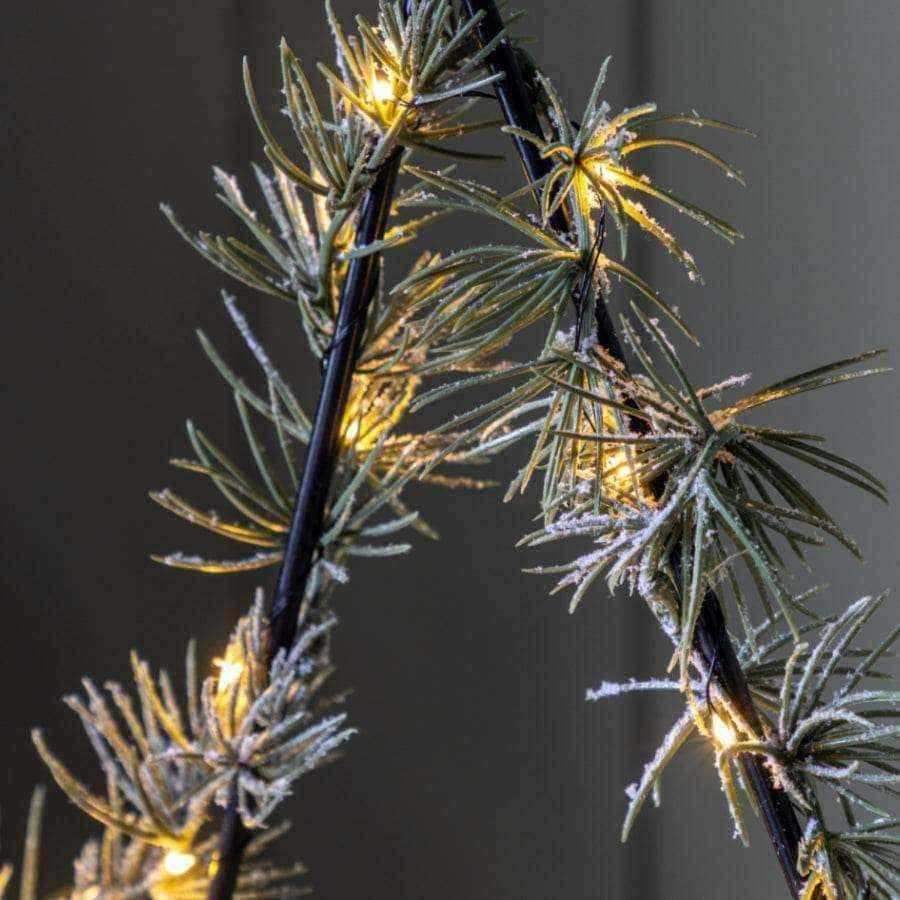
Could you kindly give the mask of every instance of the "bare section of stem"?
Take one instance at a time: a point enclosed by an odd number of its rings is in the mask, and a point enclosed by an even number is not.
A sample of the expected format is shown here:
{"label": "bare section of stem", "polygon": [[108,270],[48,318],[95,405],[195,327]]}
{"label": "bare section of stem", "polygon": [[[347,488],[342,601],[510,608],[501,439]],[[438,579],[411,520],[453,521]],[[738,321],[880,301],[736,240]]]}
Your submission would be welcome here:
{"label": "bare section of stem", "polygon": [[244,851],[250,839],[250,832],[243,824],[238,810],[236,790],[233,790],[226,810],[220,835],[216,869],[210,885],[208,896],[211,900],[227,900],[233,896],[236,886]]}

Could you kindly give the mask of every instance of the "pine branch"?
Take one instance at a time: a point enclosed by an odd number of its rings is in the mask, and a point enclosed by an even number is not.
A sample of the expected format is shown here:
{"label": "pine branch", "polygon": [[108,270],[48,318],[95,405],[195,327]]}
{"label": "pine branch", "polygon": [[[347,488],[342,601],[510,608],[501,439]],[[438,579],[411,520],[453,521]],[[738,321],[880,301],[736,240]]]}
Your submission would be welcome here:
{"label": "pine branch", "polygon": [[[418,380],[401,376],[399,394],[369,376],[387,373],[403,356],[413,332],[405,330],[405,311],[383,308],[378,301],[381,251],[410,239],[431,216],[386,230],[393,203],[403,206],[403,195],[394,196],[404,150],[417,146],[436,150],[432,142],[466,134],[484,125],[460,120],[472,104],[468,97],[496,81],[496,76],[482,77],[482,62],[490,47],[471,53],[475,21],[459,22],[448,0],[381,0],[376,26],[358,18],[359,38],[347,37],[327,0],[326,10],[337,48],[337,72],[322,63],[318,67],[328,83],[334,122],[327,125],[299,62],[284,42],[281,55],[287,111],[307,163],[299,167],[278,144],[261,111],[246,62],[244,87],[278,181],[278,192],[266,177],[258,179],[278,231],[269,230],[246,205],[235,180],[217,173],[223,200],[253,234],[260,251],[243,242],[200,234],[195,238],[166,212],[182,235],[210,261],[243,283],[290,301],[296,293],[303,325],[315,354],[322,359],[322,384],[314,418],[307,419],[230,299],[226,298],[232,318],[266,374],[271,402],[249,391],[202,336],[205,351],[232,389],[263,485],[260,492],[191,425],[188,430],[198,461],[179,461],[182,467],[205,474],[247,521],[223,527],[217,514],[203,515],[167,490],[154,496],[167,509],[223,536],[264,548],[248,559],[218,562],[172,554],[160,561],[173,566],[211,572],[247,570],[281,561],[272,608],[267,656],[272,663],[294,646],[300,611],[319,613],[325,604],[321,580],[343,580],[339,543],[345,530],[359,537],[380,537],[417,522],[417,514],[405,510],[398,491],[440,448],[423,436],[386,435],[407,408]],[[253,824],[248,818],[238,792],[228,797],[209,897],[230,899],[238,882],[241,859]],[[247,416],[249,408],[273,423],[292,478],[295,473],[287,443],[293,438],[308,445],[293,504],[276,483]],[[347,554],[392,555],[409,549],[404,543],[346,546]],[[317,196],[314,228],[296,198],[296,184]],[[398,518],[364,527],[365,520],[388,504]],[[354,496],[364,483],[371,496],[354,511]],[[334,500],[336,481],[345,481]],[[374,321],[367,329],[370,306]]]}
{"label": "pine branch", "polygon": [[[510,39],[504,35],[487,58],[487,67],[493,75],[504,75],[493,86],[507,125],[515,129],[537,135],[542,133],[533,96],[536,86],[534,76],[525,73],[520,59]],[[461,0],[468,16],[484,14],[477,28],[479,39],[484,47],[497,38],[504,29],[504,23],[494,0]],[[542,156],[537,146],[513,131],[512,137],[530,183],[538,183],[549,174],[553,166],[549,158]],[[598,342],[619,359],[623,356],[621,345],[606,304],[599,301],[595,307],[595,325]],[[560,205],[548,220],[555,232],[566,235],[571,229],[564,205]],[[583,303],[575,296],[576,312],[580,323]],[[602,243],[603,229],[601,224],[598,244]],[[577,293],[582,294],[588,287],[583,284]]]}
{"label": "pine branch", "polygon": [[[296,630],[298,614],[321,534],[327,499],[337,459],[341,425],[370,304],[376,289],[379,267],[379,253],[352,260],[343,289],[333,337],[326,358],[324,374],[302,477],[298,490],[272,610],[272,656],[278,649],[291,647]],[[382,166],[363,200],[355,243],[355,247],[364,247],[383,239],[394,192],[402,151],[397,150]]]}
{"label": "pine branch", "polygon": [[[760,722],[728,632],[720,602],[714,592],[708,590],[701,608],[695,634],[695,647],[700,652],[722,691],[750,725],[759,729]],[[802,835],[796,815],[786,793],[775,785],[763,762],[754,756],[743,759],[743,767],[762,814],[770,838],[792,896],[797,896],[804,884],[797,870],[798,852]],[[538,135],[542,134],[534,99],[535,79],[525,73],[510,40],[503,38],[488,57],[488,65],[494,75],[503,73],[504,77],[494,87],[508,125],[516,129]],[[478,27],[480,41],[487,45],[503,28],[503,21],[493,0],[462,0],[470,16],[480,12],[484,15]],[[513,137],[528,178],[533,183],[545,177],[553,166],[549,160],[541,156],[535,144],[514,133]],[[605,304],[600,301],[597,305],[597,341],[616,359],[624,363],[624,354]],[[559,233],[567,233],[570,227],[561,204],[550,219],[550,223]],[[682,550],[677,546],[672,553],[672,563],[678,572]],[[638,433],[647,432],[646,423],[634,418],[632,428]]]}
{"label": "pine branch", "polygon": [[[303,471],[297,494],[271,613],[270,660],[282,649],[288,650],[294,641],[299,613],[322,534],[327,501],[339,451],[340,432],[369,308],[377,287],[380,253],[353,259],[343,286],[338,314],[330,347],[326,355],[322,383]],[[363,198],[356,233],[355,247],[366,247],[384,238],[403,151],[397,148],[380,167],[373,183]],[[244,849],[249,841],[249,831],[242,822],[236,801],[232,800],[225,814],[219,844],[219,865],[208,894],[209,900],[230,900],[233,894]]]}

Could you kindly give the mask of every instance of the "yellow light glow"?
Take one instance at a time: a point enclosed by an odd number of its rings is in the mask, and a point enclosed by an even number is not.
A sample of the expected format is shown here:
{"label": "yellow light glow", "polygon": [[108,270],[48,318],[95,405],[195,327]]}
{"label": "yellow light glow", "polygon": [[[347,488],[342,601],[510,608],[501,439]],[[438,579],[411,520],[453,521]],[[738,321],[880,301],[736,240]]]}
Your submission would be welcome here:
{"label": "yellow light glow", "polygon": [[717,713],[713,713],[712,717],[711,732],[716,743],[721,749],[725,749],[737,743],[738,737],[733,728],[722,718]]}
{"label": "yellow light glow", "polygon": [[243,663],[239,661],[218,658],[213,660],[213,665],[219,668],[218,689],[221,693],[227,691],[238,683],[244,668]]}
{"label": "yellow light glow", "polygon": [[599,179],[607,183],[615,183],[618,179],[618,174],[611,170],[605,162],[601,161],[597,161],[591,165],[592,173]]}
{"label": "yellow light glow", "polygon": [[416,390],[418,379],[411,377],[400,379],[398,387],[386,379],[377,381],[361,376],[355,376],[343,421],[342,442],[347,447],[366,452],[374,447],[383,433],[398,423],[407,410]]}
{"label": "yellow light glow", "polygon": [[360,433],[360,421],[359,417],[353,417],[348,420],[347,426],[344,431],[344,439],[347,445],[351,446],[355,444]]}
{"label": "yellow light glow", "polygon": [[394,72],[372,72],[369,76],[366,88],[369,115],[378,122],[381,127],[390,127],[407,114],[412,96],[407,85],[402,78],[395,77]]}
{"label": "yellow light glow", "polygon": [[602,465],[602,480],[603,486],[607,493],[620,500],[634,496],[635,482],[628,453],[623,447],[605,454]]}
{"label": "yellow light glow", "polygon": [[223,733],[229,738],[239,728],[251,702],[251,688],[247,661],[243,654],[243,646],[239,637],[233,637],[227,647],[223,657],[212,661],[219,670],[215,693],[215,706]]}
{"label": "yellow light glow", "polygon": [[97,900],[101,893],[101,888],[97,884],[80,892],[75,895],[79,900]]}
{"label": "yellow light glow", "polygon": [[[589,481],[597,477],[599,452],[599,470],[603,493],[607,498],[626,503],[635,503],[637,498],[646,503],[651,500],[643,485],[636,482],[632,465],[633,456],[630,450],[621,444],[601,443],[591,440],[578,442],[576,469],[576,477]],[[601,413],[601,428],[604,433],[617,434],[621,429],[613,409],[605,406]],[[585,434],[596,433],[595,422],[582,411],[578,432]]]}
{"label": "yellow light glow", "polygon": [[580,209],[587,214],[598,207],[604,200],[592,183],[592,179],[600,182],[608,186],[615,186],[619,180],[618,175],[610,169],[604,158],[590,160],[587,164],[582,162],[578,164],[574,182],[575,192]]}
{"label": "yellow light glow", "polygon": [[172,850],[168,852],[164,858],[163,863],[163,867],[168,874],[175,877],[183,875],[189,871],[194,865],[196,861],[196,857],[191,853]]}
{"label": "yellow light glow", "polygon": [[387,103],[395,100],[395,87],[393,81],[380,75],[373,78],[371,85],[371,93],[374,100],[380,103]]}

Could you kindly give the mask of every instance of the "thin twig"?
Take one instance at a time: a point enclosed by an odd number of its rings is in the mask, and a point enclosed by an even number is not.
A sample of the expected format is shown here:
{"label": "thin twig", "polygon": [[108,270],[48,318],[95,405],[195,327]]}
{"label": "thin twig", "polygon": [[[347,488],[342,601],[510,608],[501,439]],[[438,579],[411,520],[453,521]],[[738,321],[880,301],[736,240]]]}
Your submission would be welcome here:
{"label": "thin twig", "polygon": [[[716,678],[719,687],[751,727],[760,728],[760,721],[727,629],[720,601],[713,591],[707,591],[696,628],[695,646],[710,668],[715,660]],[[757,757],[744,757],[742,763],[749,784],[755,796],[774,849],[792,896],[796,897],[802,888],[802,881],[797,870],[797,854],[802,834],[795,812],[786,793],[773,783],[773,777]],[[505,77],[493,86],[508,124],[541,136],[542,132],[533,96],[535,87],[531,78],[523,73],[521,63],[509,39],[504,38],[487,60],[493,74],[502,72]],[[504,24],[494,0],[462,0],[468,14],[485,13],[479,27],[479,38],[484,45],[502,31]],[[624,354],[605,304],[599,297],[596,307],[597,340],[612,356],[624,364]],[[513,137],[529,181],[537,182],[549,172],[551,162],[542,158],[533,144],[518,137]],[[561,206],[549,222],[557,232],[569,233],[569,222]],[[671,556],[673,566],[680,565],[680,548],[675,548]],[[646,425],[635,420],[633,426],[640,428]]]}

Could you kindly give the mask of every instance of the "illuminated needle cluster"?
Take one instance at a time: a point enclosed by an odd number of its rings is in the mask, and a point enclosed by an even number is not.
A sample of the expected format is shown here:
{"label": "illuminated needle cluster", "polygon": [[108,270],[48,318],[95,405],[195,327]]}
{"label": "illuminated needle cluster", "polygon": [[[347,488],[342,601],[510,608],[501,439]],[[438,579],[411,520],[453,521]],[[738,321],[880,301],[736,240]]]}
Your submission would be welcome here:
{"label": "illuminated needle cluster", "polygon": [[371,91],[373,99],[380,103],[387,103],[395,99],[395,90],[392,81],[385,77],[377,76],[372,80]]}
{"label": "illuminated needle cluster", "polygon": [[[577,453],[576,476],[580,479],[591,480],[597,477],[599,460],[599,471],[603,492],[606,497],[623,502],[634,502],[638,493],[642,501],[649,502],[650,497],[636,481],[634,474],[633,459],[630,451],[622,445],[615,445],[608,443],[599,444],[594,440],[579,441]],[[615,434],[621,430],[613,410],[604,407],[600,416],[602,432]],[[579,431],[585,434],[596,433],[596,426],[588,416],[582,413]]]}
{"label": "illuminated needle cluster", "polygon": [[734,729],[721,717],[717,713],[713,713],[712,718],[711,731],[716,744],[721,749],[726,749],[734,745],[738,741],[738,737]]}
{"label": "illuminated needle cluster", "polygon": [[166,873],[174,877],[176,877],[186,874],[194,865],[197,859],[192,853],[173,850],[168,852],[164,858],[163,863],[163,867]]}
{"label": "illuminated needle cluster", "polygon": [[376,446],[381,435],[400,421],[411,403],[419,380],[414,377],[401,378],[399,383],[392,381],[374,381],[368,377],[357,375],[354,379],[344,418],[342,441],[345,447],[367,452]]}
{"label": "illuminated needle cluster", "polygon": [[240,645],[232,641],[228,646],[224,658],[215,659],[212,664],[219,669],[219,673],[216,686],[215,703],[224,728],[229,733],[237,729],[249,707],[249,701],[243,680],[245,664],[241,656]]}
{"label": "illuminated needle cluster", "polygon": [[237,684],[241,676],[243,669],[243,664],[239,661],[230,661],[222,658],[213,660],[213,664],[219,669],[218,688],[219,692],[225,692],[229,690]]}

